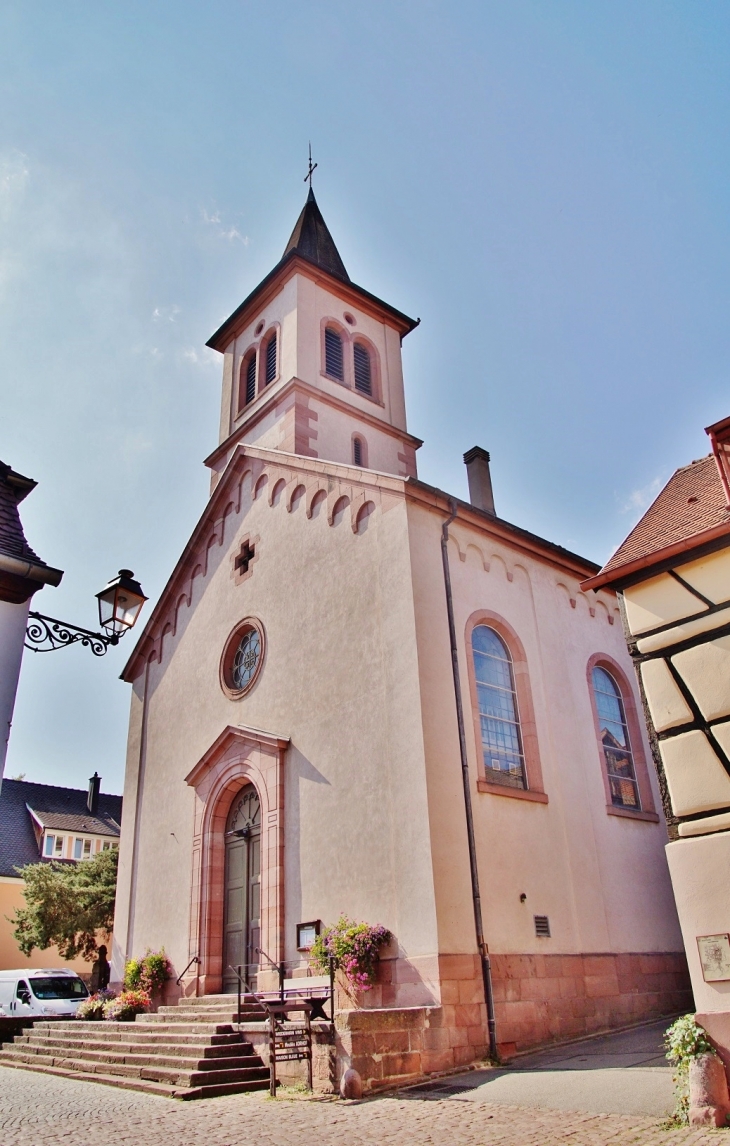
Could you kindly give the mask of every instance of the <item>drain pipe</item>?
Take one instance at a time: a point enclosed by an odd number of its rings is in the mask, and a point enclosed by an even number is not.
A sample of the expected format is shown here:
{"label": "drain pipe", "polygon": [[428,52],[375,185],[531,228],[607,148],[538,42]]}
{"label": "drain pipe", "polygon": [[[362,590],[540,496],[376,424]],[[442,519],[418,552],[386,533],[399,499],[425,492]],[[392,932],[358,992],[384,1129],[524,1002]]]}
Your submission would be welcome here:
{"label": "drain pipe", "polygon": [[442,526],[441,548],[447,609],[456,708],[467,831],[475,928],[477,945],[480,956],[486,1007],[490,1058],[497,1062],[498,1056],[490,959],[484,935],[478,873],[475,838],[462,697],[448,553],[449,527],[457,515],[456,502],[452,499],[450,503],[451,514]]}

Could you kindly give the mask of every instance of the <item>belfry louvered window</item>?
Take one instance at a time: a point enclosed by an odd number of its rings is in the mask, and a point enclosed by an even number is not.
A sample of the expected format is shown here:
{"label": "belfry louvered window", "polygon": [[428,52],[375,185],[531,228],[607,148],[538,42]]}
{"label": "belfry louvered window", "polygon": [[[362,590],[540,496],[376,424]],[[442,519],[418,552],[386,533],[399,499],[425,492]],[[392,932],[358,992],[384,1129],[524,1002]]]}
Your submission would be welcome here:
{"label": "belfry louvered window", "polygon": [[362,466],[362,441],[356,437],[353,440],[353,461],[356,466]]}
{"label": "belfry louvered window", "polygon": [[594,667],[592,673],[593,690],[612,804],[616,806],[639,810],[641,807],[623,699],[618,685],[612,676],[602,667]]}
{"label": "belfry louvered window", "polygon": [[355,388],[364,394],[371,395],[372,391],[371,361],[369,353],[365,346],[355,342],[354,349],[354,364]]}
{"label": "belfry louvered window", "polygon": [[493,783],[516,788],[526,789],[523,747],[512,661],[508,648],[496,631],[485,625],[477,625],[472,632],[472,644],[484,767],[487,780]]}
{"label": "belfry louvered window", "polygon": [[256,395],[256,357],[253,353],[250,358],[242,365],[242,377],[244,393],[244,404],[248,404],[253,401]]}
{"label": "belfry louvered window", "polygon": [[277,337],[274,333],[269,340],[266,347],[265,370],[265,382],[267,385],[274,381],[277,371]]}
{"label": "belfry louvered window", "polygon": [[334,329],[325,328],[325,374],[344,382],[344,367],[343,344],[342,338]]}

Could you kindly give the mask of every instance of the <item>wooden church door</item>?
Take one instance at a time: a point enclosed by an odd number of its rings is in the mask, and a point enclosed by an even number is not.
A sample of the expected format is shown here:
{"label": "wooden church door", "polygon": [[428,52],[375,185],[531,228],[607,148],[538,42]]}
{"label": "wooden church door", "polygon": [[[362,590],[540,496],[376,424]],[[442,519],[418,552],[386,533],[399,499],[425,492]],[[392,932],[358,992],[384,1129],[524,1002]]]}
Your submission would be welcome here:
{"label": "wooden church door", "polygon": [[226,825],[225,868],[225,904],[223,962],[223,991],[236,991],[237,979],[232,969],[240,965],[246,968],[244,974],[254,974],[259,964],[261,887],[261,811],[259,797],[253,785],[248,784],[235,797]]}

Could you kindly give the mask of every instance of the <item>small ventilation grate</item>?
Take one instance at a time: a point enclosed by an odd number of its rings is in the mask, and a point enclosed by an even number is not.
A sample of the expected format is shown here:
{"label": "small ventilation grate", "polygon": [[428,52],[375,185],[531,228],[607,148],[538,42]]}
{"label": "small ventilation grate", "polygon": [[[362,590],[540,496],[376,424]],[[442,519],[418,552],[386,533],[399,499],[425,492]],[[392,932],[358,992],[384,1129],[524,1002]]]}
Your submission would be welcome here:
{"label": "small ventilation grate", "polygon": [[543,915],[534,915],[535,933],[538,938],[539,937],[550,938],[551,936],[549,918]]}
{"label": "small ventilation grate", "polygon": [[277,338],[275,333],[270,339],[266,348],[266,359],[265,382],[267,385],[275,380],[277,369]]}
{"label": "small ventilation grate", "polygon": [[256,387],[255,385],[256,379],[256,359],[254,354],[249,360],[246,367],[246,382],[245,401],[247,405],[254,400]]}
{"label": "small ventilation grate", "polygon": [[341,381],[344,381],[343,356],[343,344],[340,335],[334,330],[327,328],[325,330],[325,371],[328,375]]}
{"label": "small ventilation grate", "polygon": [[359,438],[355,438],[353,442],[353,458],[355,466],[362,466],[362,444]]}
{"label": "small ventilation grate", "polygon": [[371,367],[370,356],[367,349],[360,344],[356,343],[353,348],[354,354],[354,362],[355,388],[359,391],[368,395],[372,393]]}

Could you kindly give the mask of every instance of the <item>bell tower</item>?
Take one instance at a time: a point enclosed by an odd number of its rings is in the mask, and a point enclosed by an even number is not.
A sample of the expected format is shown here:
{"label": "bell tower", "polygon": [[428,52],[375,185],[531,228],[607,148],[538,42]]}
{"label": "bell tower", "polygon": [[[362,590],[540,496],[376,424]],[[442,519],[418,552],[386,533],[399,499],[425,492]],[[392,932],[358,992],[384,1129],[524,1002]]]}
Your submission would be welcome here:
{"label": "bell tower", "polygon": [[235,445],[247,444],[359,466],[404,477],[416,475],[416,451],[422,442],[407,432],[401,353],[401,341],[419,323],[351,281],[311,189],[280,261],[206,343],[223,355],[223,382],[219,446],[206,461],[215,474],[222,472]]}

